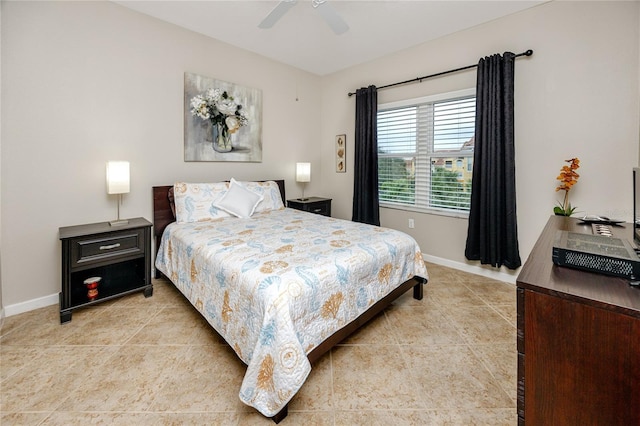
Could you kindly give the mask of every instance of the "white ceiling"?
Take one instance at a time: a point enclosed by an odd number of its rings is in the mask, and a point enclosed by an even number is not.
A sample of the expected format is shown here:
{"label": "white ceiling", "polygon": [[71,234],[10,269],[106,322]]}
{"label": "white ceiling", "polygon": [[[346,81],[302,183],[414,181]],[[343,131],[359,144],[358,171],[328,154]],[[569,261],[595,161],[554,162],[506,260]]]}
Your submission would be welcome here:
{"label": "white ceiling", "polygon": [[333,8],[351,28],[345,34],[335,35],[309,0],[300,0],[271,29],[261,29],[257,26],[280,2],[263,0],[253,1],[238,0],[232,1],[146,0],[142,1],[114,0],[118,4],[140,12],[318,75],[326,75],[365,62],[538,5],[544,1],[507,0],[495,1],[474,0],[466,1],[412,0],[408,1],[328,0]]}

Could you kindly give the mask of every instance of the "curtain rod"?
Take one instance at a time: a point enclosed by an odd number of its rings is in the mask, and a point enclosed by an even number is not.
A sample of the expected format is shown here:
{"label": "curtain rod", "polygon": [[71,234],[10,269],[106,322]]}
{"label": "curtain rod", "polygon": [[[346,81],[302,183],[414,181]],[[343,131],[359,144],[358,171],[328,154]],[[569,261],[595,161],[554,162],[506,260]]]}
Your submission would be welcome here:
{"label": "curtain rod", "polygon": [[[421,82],[426,79],[461,71],[477,67],[479,65],[475,64],[459,68],[441,72],[434,74],[416,78],[383,86],[376,88],[379,90],[396,86],[416,82]],[[514,58],[525,56],[530,56],[533,54],[533,50],[529,49],[519,54],[514,55]],[[356,92],[349,92],[348,95],[350,97],[356,94]]]}

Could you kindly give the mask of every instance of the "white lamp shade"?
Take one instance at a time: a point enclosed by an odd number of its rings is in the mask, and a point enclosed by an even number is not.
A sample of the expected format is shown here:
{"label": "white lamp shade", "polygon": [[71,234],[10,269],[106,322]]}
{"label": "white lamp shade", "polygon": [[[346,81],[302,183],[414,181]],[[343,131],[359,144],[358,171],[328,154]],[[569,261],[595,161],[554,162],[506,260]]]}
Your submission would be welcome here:
{"label": "white lamp shade", "polygon": [[130,192],[130,183],[129,162],[125,161],[108,161],[106,170],[107,188],[107,194],[121,194]]}
{"label": "white lamp shade", "polygon": [[310,182],[310,172],[311,164],[309,163],[296,163],[296,181],[299,182]]}

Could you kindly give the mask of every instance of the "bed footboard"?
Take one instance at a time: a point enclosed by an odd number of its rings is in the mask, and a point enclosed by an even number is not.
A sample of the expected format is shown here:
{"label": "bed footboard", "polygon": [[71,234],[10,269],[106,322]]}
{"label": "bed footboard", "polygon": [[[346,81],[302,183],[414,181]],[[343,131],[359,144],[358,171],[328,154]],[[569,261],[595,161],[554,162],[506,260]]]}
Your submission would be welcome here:
{"label": "bed footboard", "polygon": [[274,416],[270,418],[277,424],[280,423],[288,414],[288,403],[283,409]]}
{"label": "bed footboard", "polygon": [[413,286],[413,298],[417,300],[422,300],[423,298],[423,286],[427,283],[427,279],[426,279],[419,277],[414,277],[419,282]]}
{"label": "bed footboard", "polygon": [[[411,288],[413,287],[413,295],[414,299],[423,300],[423,287],[427,283],[427,279],[415,276],[406,281],[382,299],[377,302],[353,321],[329,337],[307,355],[310,363],[313,363],[351,334],[385,309],[394,301]],[[281,411],[271,418],[277,425],[288,415],[288,404]]]}

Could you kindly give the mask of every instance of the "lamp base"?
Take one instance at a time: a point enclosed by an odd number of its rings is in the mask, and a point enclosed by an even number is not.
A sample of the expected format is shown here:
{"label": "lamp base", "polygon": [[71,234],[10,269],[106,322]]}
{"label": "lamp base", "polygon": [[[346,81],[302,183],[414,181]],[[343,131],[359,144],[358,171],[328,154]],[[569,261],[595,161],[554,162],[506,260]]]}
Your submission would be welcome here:
{"label": "lamp base", "polygon": [[120,226],[127,225],[129,222],[129,220],[125,219],[117,219],[119,220],[114,220],[109,222],[109,225],[112,226]]}

